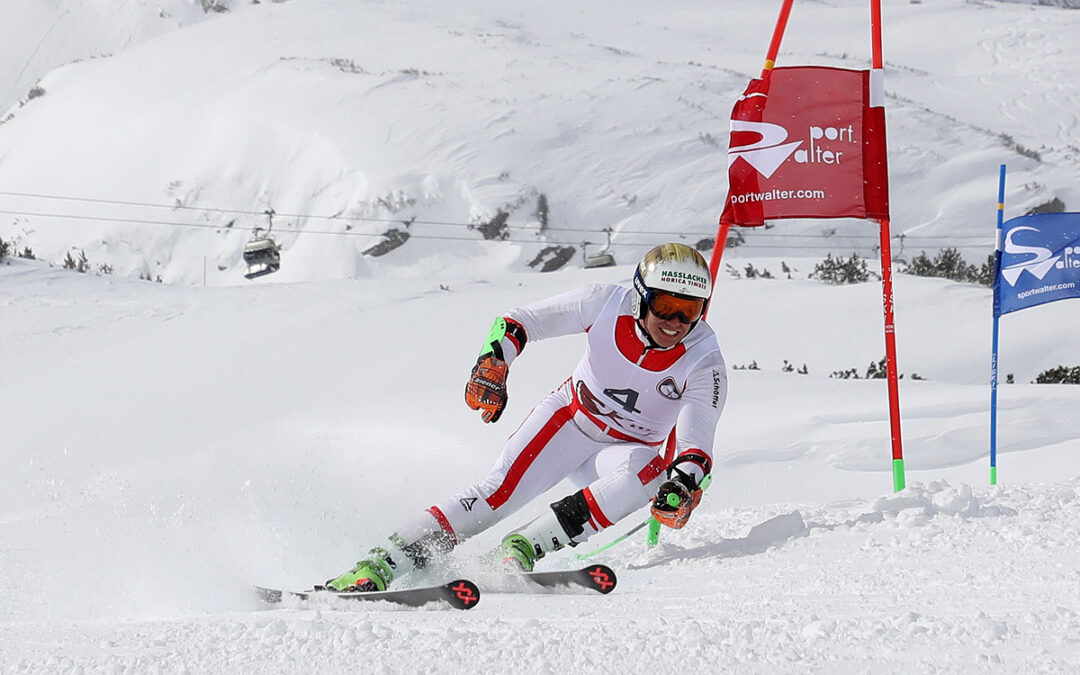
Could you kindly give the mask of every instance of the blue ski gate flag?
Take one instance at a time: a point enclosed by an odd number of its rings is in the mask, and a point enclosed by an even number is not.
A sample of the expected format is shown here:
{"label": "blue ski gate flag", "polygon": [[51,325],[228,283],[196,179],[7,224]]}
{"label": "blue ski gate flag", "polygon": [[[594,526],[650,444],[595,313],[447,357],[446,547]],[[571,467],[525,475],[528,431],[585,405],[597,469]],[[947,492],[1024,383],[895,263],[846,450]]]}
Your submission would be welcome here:
{"label": "blue ski gate flag", "polygon": [[1021,216],[1007,221],[1002,228],[1002,240],[998,245],[1000,258],[994,283],[995,316],[1066,298],[1080,298],[1080,213],[1052,213]]}

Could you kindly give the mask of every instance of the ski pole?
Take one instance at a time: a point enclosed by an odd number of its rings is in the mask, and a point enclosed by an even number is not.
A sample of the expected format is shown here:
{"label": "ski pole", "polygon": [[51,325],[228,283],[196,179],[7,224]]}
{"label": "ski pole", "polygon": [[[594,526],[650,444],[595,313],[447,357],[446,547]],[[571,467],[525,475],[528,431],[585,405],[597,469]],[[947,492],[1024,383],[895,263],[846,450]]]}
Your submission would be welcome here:
{"label": "ski pole", "polygon": [[[584,560],[618,545],[643,528],[648,526],[647,545],[651,547],[657,545],[659,531],[661,524],[654,517],[650,516],[645,520],[632,528],[624,534],[610,542],[587,553],[577,553],[577,559]],[[678,495],[669,494],[667,498],[669,504],[676,508],[680,502]],[[700,487],[705,490],[711,482],[711,474],[707,474],[702,480]]]}
{"label": "ski pole", "polygon": [[609,549],[626,540],[632,535],[644,527],[653,523],[659,524],[655,519],[650,516],[649,518],[634,527],[623,535],[604,545],[587,553],[581,553],[577,554],[577,558],[583,560]]}

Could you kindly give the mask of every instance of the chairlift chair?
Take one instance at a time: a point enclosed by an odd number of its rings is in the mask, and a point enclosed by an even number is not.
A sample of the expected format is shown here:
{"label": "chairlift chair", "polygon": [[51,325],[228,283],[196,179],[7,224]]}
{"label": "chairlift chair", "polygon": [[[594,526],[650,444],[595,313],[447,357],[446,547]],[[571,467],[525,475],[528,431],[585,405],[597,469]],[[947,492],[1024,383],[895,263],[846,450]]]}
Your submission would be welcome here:
{"label": "chairlift chair", "polygon": [[266,234],[260,236],[258,227],[256,228],[252,239],[246,243],[243,253],[243,257],[246,267],[244,276],[248,279],[252,279],[278,271],[280,267],[280,249],[269,233],[273,225],[272,220],[273,210],[269,209],[266,213],[269,220],[269,227]]}
{"label": "chairlift chair", "polygon": [[[609,251],[612,244],[612,237],[613,231],[611,227],[607,227],[602,230],[607,236],[607,243],[601,253],[591,256],[585,257],[584,266],[586,269],[591,268],[610,267],[616,264],[614,257]],[[583,242],[583,254],[588,243],[589,242]]]}
{"label": "chairlift chair", "polygon": [[608,253],[601,253],[587,258],[585,262],[585,268],[595,268],[615,266],[616,262],[612,254]]}
{"label": "chairlift chair", "polygon": [[270,237],[265,237],[247,242],[243,253],[243,257],[246,264],[250,265],[260,263],[275,263],[280,261],[280,252],[277,245]]}
{"label": "chairlift chair", "polygon": [[262,237],[246,243],[243,254],[243,258],[246,265],[245,278],[251,279],[275,272],[280,269],[280,251],[275,241],[268,237]]}
{"label": "chairlift chair", "polygon": [[254,279],[278,271],[280,265],[276,263],[256,263],[247,267],[244,275],[246,279]]}

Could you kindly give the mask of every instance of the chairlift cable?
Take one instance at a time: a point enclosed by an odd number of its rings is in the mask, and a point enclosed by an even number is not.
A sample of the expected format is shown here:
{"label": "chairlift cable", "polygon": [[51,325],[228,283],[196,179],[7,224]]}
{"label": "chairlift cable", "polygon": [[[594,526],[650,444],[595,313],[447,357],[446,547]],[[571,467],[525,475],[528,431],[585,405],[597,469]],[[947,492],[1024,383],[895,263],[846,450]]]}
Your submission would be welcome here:
{"label": "chairlift cable", "polygon": [[[338,215],[323,215],[296,213],[279,213],[270,208],[260,212],[251,210],[159,204],[144,202],[0,191],[0,195],[161,209],[194,211],[234,215],[268,215],[272,228],[272,215],[296,219],[390,223],[398,224],[405,223],[401,218],[386,218]],[[193,223],[157,220],[0,210],[0,214],[31,217],[32,216],[139,224],[144,224],[211,229],[233,229],[257,231],[262,228],[204,223]],[[975,247],[987,245],[988,238],[983,235],[923,235],[897,233],[894,238],[906,240],[974,240],[968,244],[959,243],[960,246]],[[824,235],[820,233],[779,233],[760,230],[754,233],[754,239],[807,239],[820,240]],[[433,220],[421,220],[413,218],[408,224],[455,227],[473,229],[477,227],[476,223]],[[377,233],[304,229],[294,232],[300,234],[363,236],[382,236]],[[566,227],[545,227],[542,232],[594,233],[596,228]],[[622,236],[644,236],[655,237],[658,233],[654,231],[630,230],[616,230],[608,233],[609,240],[615,234]],[[471,238],[449,237],[409,233],[415,238],[451,241],[475,241]],[[844,239],[867,239],[877,242],[878,234],[852,234],[834,235]],[[709,236],[709,232],[691,231],[667,231],[663,234],[678,236]],[[784,248],[832,249],[834,246],[803,246],[785,245]],[[652,244],[636,244],[620,242],[620,246],[652,246]],[[533,243],[528,240],[506,239],[515,243]],[[758,246],[744,243],[740,246]]]}

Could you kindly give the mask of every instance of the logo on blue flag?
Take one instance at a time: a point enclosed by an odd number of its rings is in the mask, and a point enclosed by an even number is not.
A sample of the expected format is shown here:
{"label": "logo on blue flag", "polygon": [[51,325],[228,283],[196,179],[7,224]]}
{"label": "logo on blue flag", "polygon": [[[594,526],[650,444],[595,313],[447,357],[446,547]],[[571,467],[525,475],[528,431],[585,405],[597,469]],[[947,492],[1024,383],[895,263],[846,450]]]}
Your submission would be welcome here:
{"label": "logo on blue flag", "polygon": [[1054,213],[1023,216],[1009,220],[1002,227],[1002,247],[995,285],[995,316],[1058,300],[1080,296],[1080,213]]}

